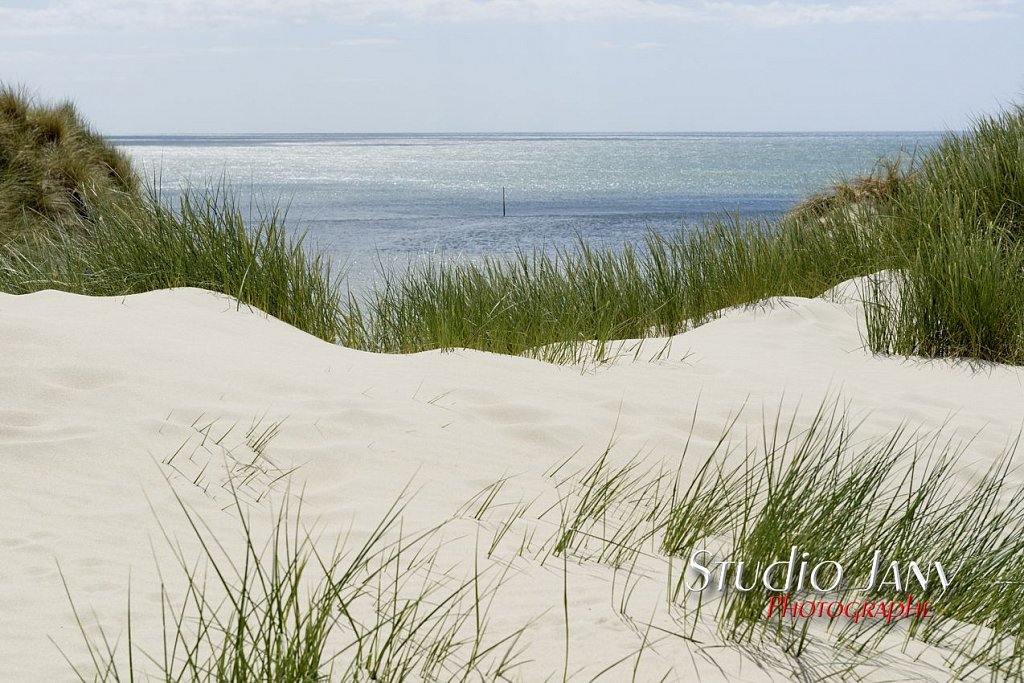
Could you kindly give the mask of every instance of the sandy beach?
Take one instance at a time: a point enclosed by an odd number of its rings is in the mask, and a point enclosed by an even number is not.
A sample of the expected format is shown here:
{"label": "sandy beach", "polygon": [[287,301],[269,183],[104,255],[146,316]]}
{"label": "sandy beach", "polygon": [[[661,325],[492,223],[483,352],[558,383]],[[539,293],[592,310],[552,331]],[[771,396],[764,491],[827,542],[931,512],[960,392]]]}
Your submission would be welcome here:
{"label": "sandy beach", "polygon": [[[370,354],[328,344],[226,297],[198,289],[165,290],[124,297],[88,297],[50,291],[18,296],[0,294],[0,448],[6,465],[0,483],[3,561],[0,593],[0,654],[6,680],[77,680],[70,664],[90,672],[89,659],[68,593],[91,634],[98,623],[124,655],[130,598],[132,641],[156,658],[162,649],[161,575],[168,598],[180,600],[186,587],[171,548],[202,567],[200,546],[179,501],[231,552],[240,543],[234,499],[250,514],[255,537],[265,537],[283,501],[302,499],[302,523],[323,547],[358,547],[399,498],[406,504],[390,536],[410,538],[432,529],[418,544],[436,553],[434,564],[414,571],[421,581],[458,582],[473,574],[504,580],[488,604],[487,631],[493,641],[516,632],[519,663],[505,674],[507,680],[789,680],[785,667],[722,641],[710,610],[698,618],[672,607],[665,590],[675,568],[652,540],[628,569],[574,554],[552,555],[549,540],[558,530],[558,504],[572,494],[572,482],[607,450],[610,464],[638,463],[642,472],[669,471],[688,481],[734,418],[730,443],[759,434],[776,415],[805,427],[823,402],[838,401],[860,425],[855,437],[867,440],[904,426],[954,439],[973,439],[956,473],[965,483],[978,480],[1020,432],[1024,371],[1013,367],[873,356],[865,349],[862,308],[852,281],[817,299],[775,299],[740,309],[676,337],[626,345],[618,362],[596,366],[558,366],[524,358],[462,350],[401,355]],[[943,650],[892,637],[892,645],[867,678],[946,680]],[[495,491],[489,506],[479,507],[487,491]]]}

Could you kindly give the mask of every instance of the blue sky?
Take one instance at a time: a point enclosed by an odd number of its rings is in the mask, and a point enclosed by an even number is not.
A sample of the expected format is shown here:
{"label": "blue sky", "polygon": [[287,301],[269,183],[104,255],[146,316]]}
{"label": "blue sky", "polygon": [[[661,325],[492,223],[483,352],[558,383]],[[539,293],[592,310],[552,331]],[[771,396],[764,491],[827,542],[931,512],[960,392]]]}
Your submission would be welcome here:
{"label": "blue sky", "polygon": [[45,99],[72,98],[97,128],[108,134],[185,133],[444,131],[679,131],[932,130],[964,127],[972,117],[1024,99],[1024,9],[1019,0],[770,0],[295,0],[0,0],[0,81],[27,85]]}

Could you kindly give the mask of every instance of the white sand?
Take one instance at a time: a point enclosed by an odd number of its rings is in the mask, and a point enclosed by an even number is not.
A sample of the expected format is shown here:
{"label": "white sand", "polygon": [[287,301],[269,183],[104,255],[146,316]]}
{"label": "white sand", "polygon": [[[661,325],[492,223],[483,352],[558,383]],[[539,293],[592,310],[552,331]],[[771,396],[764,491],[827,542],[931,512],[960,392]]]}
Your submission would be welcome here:
{"label": "white sand", "polygon": [[[638,648],[644,622],[671,627],[664,604],[665,558],[645,558],[622,616],[623,576],[596,562],[544,563],[514,555],[525,528],[537,528],[537,539],[555,532],[551,521],[531,521],[556,498],[550,468],[577,453],[563,474],[590,465],[613,439],[612,458],[620,463],[638,455],[675,471],[696,410],[691,450],[701,457],[745,403],[736,432],[761,428],[762,411],[811,414],[825,397],[840,395],[865,422],[861,436],[885,433],[902,423],[978,437],[970,452],[973,475],[982,472],[1021,428],[1024,370],[873,357],[863,349],[861,308],[846,286],[837,299],[785,299],[738,312],[672,339],[645,341],[639,359],[588,370],[469,351],[384,357],[335,347],[205,290],[183,289],[119,298],[90,298],[52,292],[0,298],[0,678],[14,682],[74,679],[52,639],[79,665],[87,659],[59,574],[90,624],[94,613],[113,638],[124,638],[129,580],[136,640],[159,654],[159,585],[154,556],[162,563],[172,597],[182,588],[159,526],[181,542],[187,556],[198,556],[191,534],[171,492],[176,490],[222,539],[235,536],[238,522],[220,509],[228,505],[223,454],[211,442],[233,425],[222,444],[242,454],[245,432],[254,421],[284,421],[266,453],[281,470],[299,467],[291,477],[292,491],[304,490],[304,518],[329,541],[349,530],[353,544],[362,539],[407,484],[414,491],[403,519],[406,534],[452,519],[462,504],[504,475],[511,477],[499,502],[539,499],[499,552],[514,570],[491,610],[490,630],[499,635],[534,621],[521,640],[528,661],[514,674],[523,681],[561,680],[565,660],[563,580],[569,585],[569,679],[585,681]],[[656,645],[643,654],[637,680],[694,680],[760,680],[769,674],[729,647],[709,651],[686,640],[653,632]],[[471,571],[477,544],[486,549],[502,517],[455,520],[438,536],[450,540],[441,556],[459,572]],[[251,492],[273,489],[253,510],[272,510],[286,485],[271,470],[257,476]],[[942,679],[939,654],[925,650],[922,662],[894,653],[911,674]],[[630,680],[632,659],[598,680]],[[644,360],[667,348],[658,361]]]}

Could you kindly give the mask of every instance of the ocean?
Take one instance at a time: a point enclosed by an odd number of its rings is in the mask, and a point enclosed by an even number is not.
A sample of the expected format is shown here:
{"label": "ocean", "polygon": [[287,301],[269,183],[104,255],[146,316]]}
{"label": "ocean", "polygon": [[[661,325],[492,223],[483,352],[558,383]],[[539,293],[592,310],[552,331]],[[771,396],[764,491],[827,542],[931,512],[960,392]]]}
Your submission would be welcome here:
{"label": "ocean", "polygon": [[778,217],[808,195],[839,179],[870,172],[881,157],[919,154],[938,142],[942,134],[933,132],[845,133],[453,134],[373,134],[114,137],[113,142],[130,155],[147,178],[158,178],[161,189],[172,196],[183,186],[205,187],[226,181],[246,205],[286,207],[289,226],[329,253],[354,290],[363,292],[376,280],[378,267],[402,267],[423,257],[475,259],[511,255],[518,249],[552,249],[571,244],[577,236],[612,247],[641,240],[646,230],[672,232],[698,225],[704,218],[725,212],[768,221]]}

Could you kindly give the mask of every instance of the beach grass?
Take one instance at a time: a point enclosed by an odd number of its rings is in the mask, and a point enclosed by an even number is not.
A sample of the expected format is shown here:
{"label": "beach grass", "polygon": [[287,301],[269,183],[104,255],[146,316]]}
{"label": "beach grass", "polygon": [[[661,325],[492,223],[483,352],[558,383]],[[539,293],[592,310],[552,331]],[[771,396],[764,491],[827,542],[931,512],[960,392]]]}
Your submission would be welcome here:
{"label": "beach grass", "polygon": [[245,208],[227,186],[204,190],[184,189],[171,207],[161,197],[154,185],[142,198],[111,207],[88,221],[85,233],[62,231],[15,241],[0,251],[0,290],[18,294],[51,289],[96,296],[118,296],[176,287],[196,287],[226,294],[313,335],[334,343],[340,334],[341,297],[327,257],[287,232],[283,212],[275,206],[262,210]]}
{"label": "beach grass", "polygon": [[[645,469],[636,457],[612,467],[608,451],[561,482],[556,531],[538,552],[571,557],[572,561],[604,564],[626,574],[627,585],[639,556],[667,555],[668,607],[679,636],[699,643],[702,624],[709,618],[721,640],[791,676],[801,671],[845,680],[885,669],[890,649],[918,641],[943,649],[951,678],[1009,680],[1024,674],[1024,617],[1019,608],[1024,592],[1024,490],[1012,483],[1018,443],[1014,442],[983,472],[972,466],[973,441],[905,427],[884,436],[863,440],[847,407],[833,398],[820,405],[809,421],[777,411],[763,413],[762,424],[741,432],[731,420],[708,452],[695,454],[688,443],[683,446],[682,460],[698,458],[697,476]],[[929,603],[929,612],[888,619],[849,616],[800,618],[769,613],[770,600],[784,596],[791,602],[854,603],[854,612],[867,603]],[[791,586],[779,591],[768,590],[760,581],[771,562],[788,562],[795,547],[796,563]],[[785,572],[776,570],[769,580],[781,590]],[[707,571],[706,577],[689,565],[696,558]],[[841,582],[834,586],[835,562],[842,566]],[[811,576],[826,590],[814,591]],[[934,563],[943,564],[944,584]]]}
{"label": "beach grass", "polygon": [[1022,365],[1024,361],[1024,245],[1008,238],[1005,233],[992,225],[969,230],[961,229],[939,233],[912,250],[895,286],[874,281],[865,308],[869,346],[875,352],[912,356],[959,358]]}
{"label": "beach grass", "polygon": [[142,642],[132,631],[132,600],[128,598],[127,634],[114,637],[100,624],[90,622],[75,602],[71,578],[61,575],[84,646],[84,657],[61,644],[57,644],[75,675],[82,682],[153,680],[219,683],[346,681],[363,682],[506,680],[520,664],[518,642],[522,630],[493,638],[487,627],[489,603],[505,576],[477,565],[466,578],[455,580],[436,569],[437,551],[430,546],[431,530],[411,536],[401,536],[402,501],[396,501],[361,543],[349,549],[337,541],[325,547],[302,522],[302,497],[284,496],[266,534],[258,531],[249,507],[236,495],[230,508],[238,523],[237,539],[216,535],[201,517],[178,497],[179,509],[200,550],[199,560],[186,554],[179,541],[164,529],[165,540],[177,559],[181,591],[162,582],[160,588],[163,635],[159,642]]}
{"label": "beach grass", "polygon": [[[934,614],[910,622],[905,636],[953,647],[963,668],[982,665],[1015,677],[1023,670],[1022,652],[1005,649],[1024,635],[1024,620],[1018,609],[1024,557],[1024,492],[1007,482],[1014,464],[1015,443],[984,473],[969,467],[972,443],[942,437],[941,432],[922,433],[906,429],[866,442],[857,439],[857,427],[837,403],[822,406],[807,427],[798,429],[777,414],[752,441],[744,440],[741,457],[730,462],[721,448],[712,453],[672,507],[665,524],[663,551],[687,559],[696,548],[721,547],[717,560],[733,563],[718,610],[721,627],[729,639],[747,640],[767,628],[784,629],[794,624],[764,619],[769,593],[758,585],[756,571],[779,559],[787,560],[794,546],[810,568],[827,561],[837,561],[845,570],[840,588],[816,597],[807,582],[791,596],[830,601],[903,600],[910,594],[933,605]],[[862,642],[892,628],[890,624],[857,625],[844,618],[836,630],[841,638]],[[902,585],[894,586],[888,570],[893,560],[901,563]],[[757,587],[747,593],[736,588],[736,563],[747,565],[739,583]],[[909,568],[908,561],[918,562],[928,583],[923,587]],[[696,578],[690,573],[675,582],[681,596]],[[950,586],[942,586],[933,562],[943,562]],[[881,552],[882,571],[872,579],[875,552]],[[831,582],[835,568],[826,567],[824,585]],[[711,584],[721,579],[715,571]]]}
{"label": "beach grass", "polygon": [[572,247],[550,252],[522,252],[513,260],[487,259],[483,264],[433,262],[402,272],[383,273],[381,283],[361,300],[350,294],[343,318],[342,344],[374,352],[405,353],[432,349],[471,348],[506,354],[528,355],[555,362],[576,362],[588,353],[578,345],[593,341],[600,350],[610,341],[672,335],[716,318],[722,310],[778,295],[815,296],[841,280],[890,266],[881,247],[866,238],[853,222],[836,221],[826,229],[806,231],[800,226],[781,227],[726,216],[694,230],[684,228],[671,235],[648,233],[642,246],[623,245],[620,249],[595,248],[581,239]]}
{"label": "beach grass", "polygon": [[120,295],[170,287],[201,287],[228,294],[323,339],[366,351],[397,353],[468,348],[566,363],[605,359],[611,341],[673,335],[713,320],[725,310],[777,296],[816,296],[843,280],[887,270],[900,273],[901,292],[875,287],[866,303],[869,348],[876,353],[963,358],[1017,364],[1024,362],[1024,305],[1020,304],[1024,202],[1024,110],[1019,105],[978,121],[970,132],[947,134],[934,150],[880,162],[872,174],[839,182],[771,224],[726,214],[669,234],[649,232],[641,243],[599,248],[581,238],[568,248],[519,252],[514,258],[489,258],[471,263],[430,259],[403,270],[386,270],[364,295],[341,290],[324,253],[285,229],[285,214],[273,206],[249,210],[226,186],[184,190],[179,198],[166,200],[155,182],[142,191],[126,160],[85,125],[69,103],[46,107],[9,86],[0,93],[0,134],[11,139],[0,160],[0,223],[8,232],[0,254],[0,290],[19,294],[49,288],[95,295]]}
{"label": "beach grass", "polygon": [[880,289],[867,307],[870,348],[876,352],[935,357],[955,357],[1020,365],[1024,360],[1024,308],[1021,297],[1024,268],[1024,107],[1017,106],[996,116],[980,119],[970,133],[948,135],[932,153],[923,157],[910,191],[879,206],[876,220],[881,229],[898,236],[898,266],[904,275],[900,293]]}
{"label": "beach grass", "polygon": [[668,234],[650,232],[642,244],[600,249],[580,239],[573,247],[550,251],[521,252],[514,259],[485,259],[483,263],[433,261],[402,271],[381,273],[380,283],[363,297],[350,296],[343,318],[341,342],[358,349],[395,353],[466,347],[500,353],[528,355],[555,362],[578,362],[590,353],[600,359],[609,341],[671,335],[710,321],[730,307],[748,305],[772,296],[815,296],[844,280],[888,269],[903,274],[908,287],[902,295],[868,301],[869,348],[875,352],[1020,363],[1024,357],[1020,246],[1024,231],[1024,113],[1020,106],[978,121],[972,131],[948,134],[936,149],[908,159],[883,160],[871,175],[839,182],[831,190],[805,201],[775,224],[726,215]]}
{"label": "beach grass", "polygon": [[53,289],[94,296],[117,296],[175,287],[198,287],[229,295],[331,343],[340,338],[341,296],[327,258],[301,236],[288,233],[281,207],[246,204],[226,184],[205,189],[185,189],[176,196],[166,199],[157,179],[143,185],[127,157],[89,128],[69,102],[52,105],[37,102],[26,90],[7,86],[0,87],[0,291],[17,294]]}
{"label": "beach grass", "polygon": [[[492,608],[512,566],[525,560],[564,574],[564,593],[546,611],[565,615],[567,653],[573,648],[570,566],[600,565],[616,577],[608,583],[611,603],[637,636],[633,655],[610,663],[607,672],[631,681],[654,637],[714,658],[714,647],[729,647],[764,668],[786,676],[852,679],[888,672],[896,651],[915,642],[937,648],[951,677],[1008,680],[1024,674],[1024,618],[1019,609],[1024,579],[1024,491],[1011,483],[1016,442],[980,473],[970,466],[973,442],[908,428],[875,439],[860,439],[857,424],[845,404],[830,398],[808,418],[797,407],[788,417],[782,406],[741,432],[734,417],[723,426],[719,440],[700,452],[690,443],[681,444],[681,462],[694,462],[696,477],[649,467],[639,455],[622,460],[611,445],[587,465],[574,454],[547,472],[557,500],[543,511],[533,501],[514,505],[506,494],[507,476],[482,490],[438,527],[419,529],[406,518],[400,498],[360,541],[326,543],[302,522],[302,497],[285,493],[268,525],[253,520],[267,511],[235,495],[229,509],[238,522],[236,538],[215,534],[205,520],[177,498],[200,561],[165,529],[178,566],[161,572],[162,638],[149,643],[132,634],[130,598],[127,634],[106,634],[74,601],[75,576],[63,577],[85,648],[60,647],[82,682],[146,679],[201,681],[288,681],[517,680],[530,651],[530,621],[494,633]],[[759,586],[760,573],[769,563],[788,560],[794,547],[805,566],[842,564],[844,581],[824,592],[813,591],[809,576],[829,586],[836,570],[803,574],[802,585],[784,591],[788,600],[831,602],[928,602],[928,613],[885,620],[770,615],[768,601],[783,594]],[[454,574],[439,558],[435,541],[448,523],[466,523],[479,528],[474,558]],[[635,615],[628,602],[639,581],[661,586],[663,598],[655,614]],[[698,549],[709,572],[706,590],[688,563]],[[898,561],[903,584],[893,586],[890,562]],[[934,562],[944,564],[943,583]]]}
{"label": "beach grass", "polygon": [[88,126],[70,101],[50,105],[37,102],[26,89],[0,84],[0,244],[27,234],[51,233],[56,227],[63,231],[81,231],[96,213],[138,195],[139,180],[128,158]]}
{"label": "beach grass", "polygon": [[351,294],[344,314],[342,342],[348,346],[378,352],[403,353],[432,349],[471,348],[500,353],[529,355],[554,362],[577,362],[587,353],[580,345],[592,341],[599,354],[610,341],[673,335],[714,319],[725,309],[746,305],[773,296],[816,296],[842,280],[900,265],[891,240],[866,232],[855,217],[837,212],[815,218],[811,226],[794,215],[777,225],[728,216],[670,234],[648,232],[642,245],[625,245],[617,249],[595,247],[580,239],[572,247],[549,251],[521,252],[514,260],[486,259],[483,263],[431,262],[402,271],[382,273],[380,284],[360,299]]}

